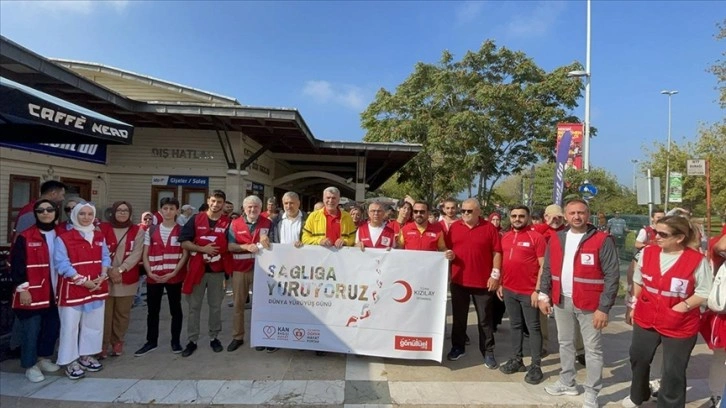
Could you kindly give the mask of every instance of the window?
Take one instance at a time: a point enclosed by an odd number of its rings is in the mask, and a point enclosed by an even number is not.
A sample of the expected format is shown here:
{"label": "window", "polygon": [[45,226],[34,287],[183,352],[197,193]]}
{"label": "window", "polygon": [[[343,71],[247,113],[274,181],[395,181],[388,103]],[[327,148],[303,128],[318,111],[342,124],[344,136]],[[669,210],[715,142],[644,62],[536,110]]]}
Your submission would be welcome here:
{"label": "window", "polygon": [[7,237],[8,242],[11,242],[16,219],[19,212],[25,205],[39,198],[40,181],[38,177],[23,176],[15,175],[10,175],[9,184],[8,222]]}

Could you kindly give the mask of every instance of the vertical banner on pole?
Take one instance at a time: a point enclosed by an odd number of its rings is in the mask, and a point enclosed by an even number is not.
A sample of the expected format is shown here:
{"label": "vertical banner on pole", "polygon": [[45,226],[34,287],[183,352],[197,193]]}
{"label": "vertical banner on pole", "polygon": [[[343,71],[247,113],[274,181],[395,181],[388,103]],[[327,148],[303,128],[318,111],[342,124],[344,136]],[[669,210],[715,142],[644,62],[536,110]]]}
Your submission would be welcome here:
{"label": "vertical banner on pole", "polygon": [[562,206],[562,198],[564,187],[564,175],[568,159],[568,155],[572,137],[571,131],[566,131],[560,138],[558,134],[555,174],[554,175],[554,184],[552,202],[558,205]]}
{"label": "vertical banner on pole", "polygon": [[567,150],[565,170],[572,168],[579,170],[583,170],[583,150],[582,146],[583,142],[583,134],[584,128],[583,124],[573,123],[561,123],[557,125],[557,139],[558,145],[557,152],[559,156],[559,142],[568,130],[571,134],[571,141]]}
{"label": "vertical banner on pole", "polygon": [[678,172],[670,172],[670,189],[669,196],[667,201],[674,203],[682,203],[682,190],[683,180],[682,173]]}

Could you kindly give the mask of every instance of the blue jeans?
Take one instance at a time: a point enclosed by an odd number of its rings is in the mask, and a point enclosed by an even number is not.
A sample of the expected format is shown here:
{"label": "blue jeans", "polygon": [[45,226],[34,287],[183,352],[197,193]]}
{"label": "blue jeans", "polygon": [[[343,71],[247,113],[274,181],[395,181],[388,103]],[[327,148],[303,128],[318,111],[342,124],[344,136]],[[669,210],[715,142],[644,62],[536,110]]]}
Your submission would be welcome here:
{"label": "blue jeans", "polygon": [[46,309],[41,309],[27,317],[17,319],[19,325],[20,335],[22,343],[21,348],[21,366],[26,369],[34,366],[37,362],[38,357],[51,357],[54,352],[60,329],[60,321],[57,307],[54,305]]}

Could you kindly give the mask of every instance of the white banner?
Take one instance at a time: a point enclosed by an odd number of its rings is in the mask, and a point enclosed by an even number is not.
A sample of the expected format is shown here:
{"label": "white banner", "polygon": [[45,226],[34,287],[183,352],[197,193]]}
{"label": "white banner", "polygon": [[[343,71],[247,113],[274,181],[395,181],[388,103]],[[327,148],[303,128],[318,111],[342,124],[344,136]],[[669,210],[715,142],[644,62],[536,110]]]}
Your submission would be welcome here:
{"label": "white banner", "polygon": [[256,257],[251,322],[251,346],[261,346],[325,351],[408,359],[423,359],[441,361],[446,314],[448,263],[441,252],[368,249],[364,252],[357,248],[329,249],[317,246],[295,248],[291,245],[275,244],[272,250],[264,250]]}

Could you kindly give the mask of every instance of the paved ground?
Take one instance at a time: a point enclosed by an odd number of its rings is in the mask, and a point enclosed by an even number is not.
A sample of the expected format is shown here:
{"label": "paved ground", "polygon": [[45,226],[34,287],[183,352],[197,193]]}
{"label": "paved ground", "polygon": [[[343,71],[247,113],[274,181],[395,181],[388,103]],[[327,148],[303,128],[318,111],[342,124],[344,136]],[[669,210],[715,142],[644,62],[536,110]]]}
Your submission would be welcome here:
{"label": "paved ground", "polygon": [[[3,408],[20,407],[128,407],[167,404],[174,406],[264,406],[297,405],[327,407],[505,407],[520,406],[581,407],[581,397],[550,397],[542,387],[555,379],[559,369],[558,354],[552,354],[543,360],[544,383],[534,387],[523,382],[524,373],[509,376],[484,367],[477,347],[469,347],[466,356],[455,362],[446,361],[442,363],[336,355],[318,357],[307,351],[281,350],[273,354],[258,352],[246,345],[230,354],[225,348],[230,340],[231,312],[225,301],[223,312],[224,329],[221,337],[226,351],[213,353],[205,337],[201,337],[198,351],[188,359],[170,352],[167,316],[161,323],[160,348],[143,357],[135,358],[132,353],[145,341],[145,305],[134,309],[125,354],[105,360],[102,372],[91,373],[84,379],[72,382],[60,373],[49,375],[43,383],[32,384],[25,379],[17,359],[0,362],[0,404]],[[628,392],[630,372],[627,354],[631,338],[630,329],[623,321],[624,306],[620,305],[610,314],[613,321],[605,331],[605,388],[601,395],[601,404],[616,405]],[[689,368],[688,407],[705,407],[709,393],[706,381],[711,353],[700,341],[694,351]],[[506,319],[496,336],[496,358],[503,363],[509,355],[509,331]],[[473,344],[477,344],[476,328],[470,324],[468,332]],[[584,381],[584,371],[580,367],[578,381]],[[555,335],[554,320],[550,319],[551,334]],[[547,350],[556,350],[552,339]],[[474,322],[473,308],[468,321]]]}

